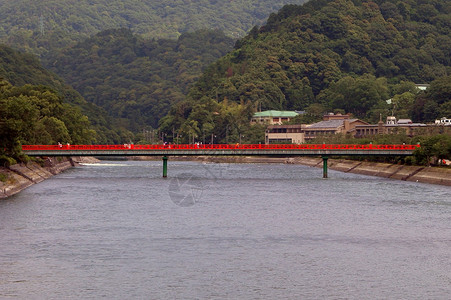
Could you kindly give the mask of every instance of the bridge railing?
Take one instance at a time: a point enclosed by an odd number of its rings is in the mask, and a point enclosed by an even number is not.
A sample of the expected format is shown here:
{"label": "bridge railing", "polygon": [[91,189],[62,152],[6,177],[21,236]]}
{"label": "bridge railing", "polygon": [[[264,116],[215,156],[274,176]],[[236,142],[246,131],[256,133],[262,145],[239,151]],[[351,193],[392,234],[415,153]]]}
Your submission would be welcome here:
{"label": "bridge railing", "polygon": [[260,149],[265,150],[351,150],[414,150],[421,145],[384,145],[362,144],[268,144],[270,145],[262,144],[184,144],[152,145],[124,144],[122,145],[23,145],[21,150],[28,151],[49,151],[47,150],[56,151],[81,150],[91,151],[102,150],[173,150],[256,150]]}

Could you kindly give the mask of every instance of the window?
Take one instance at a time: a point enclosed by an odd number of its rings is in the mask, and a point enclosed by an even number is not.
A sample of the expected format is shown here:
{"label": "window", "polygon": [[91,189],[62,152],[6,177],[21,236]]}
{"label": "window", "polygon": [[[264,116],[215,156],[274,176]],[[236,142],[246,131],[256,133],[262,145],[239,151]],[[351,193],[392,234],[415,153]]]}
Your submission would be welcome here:
{"label": "window", "polygon": [[290,144],[292,143],[292,139],[290,138],[286,138],[288,139],[269,139],[269,144]]}

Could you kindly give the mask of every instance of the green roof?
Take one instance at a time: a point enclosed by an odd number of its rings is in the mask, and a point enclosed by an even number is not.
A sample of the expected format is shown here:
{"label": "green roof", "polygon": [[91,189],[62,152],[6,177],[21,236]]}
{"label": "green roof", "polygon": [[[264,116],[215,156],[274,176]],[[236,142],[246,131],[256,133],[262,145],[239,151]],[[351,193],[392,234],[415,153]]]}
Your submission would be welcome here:
{"label": "green roof", "polygon": [[269,111],[258,112],[254,113],[253,117],[276,117],[294,117],[298,115],[298,113],[293,111],[283,111],[271,110],[267,110]]}

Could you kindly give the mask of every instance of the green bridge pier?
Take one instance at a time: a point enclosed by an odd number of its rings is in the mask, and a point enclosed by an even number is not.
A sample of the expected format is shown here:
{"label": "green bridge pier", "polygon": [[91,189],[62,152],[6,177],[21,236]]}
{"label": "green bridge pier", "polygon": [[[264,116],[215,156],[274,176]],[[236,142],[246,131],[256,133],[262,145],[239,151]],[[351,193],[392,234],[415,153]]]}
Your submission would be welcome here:
{"label": "green bridge pier", "polygon": [[328,178],[328,168],[327,164],[328,158],[327,156],[322,156],[323,164],[323,178]]}
{"label": "green bridge pier", "polygon": [[163,156],[163,178],[167,178],[167,170],[168,158],[167,156]]}

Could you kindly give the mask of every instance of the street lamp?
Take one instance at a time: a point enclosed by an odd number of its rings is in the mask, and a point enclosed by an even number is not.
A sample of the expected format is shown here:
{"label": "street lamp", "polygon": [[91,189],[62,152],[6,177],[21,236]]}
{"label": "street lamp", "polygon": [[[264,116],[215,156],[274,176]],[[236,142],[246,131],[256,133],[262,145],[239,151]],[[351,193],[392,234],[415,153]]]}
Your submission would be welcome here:
{"label": "street lamp", "polygon": [[241,138],[243,137],[244,139],[245,136],[240,134],[239,137],[239,142],[241,145]]}

